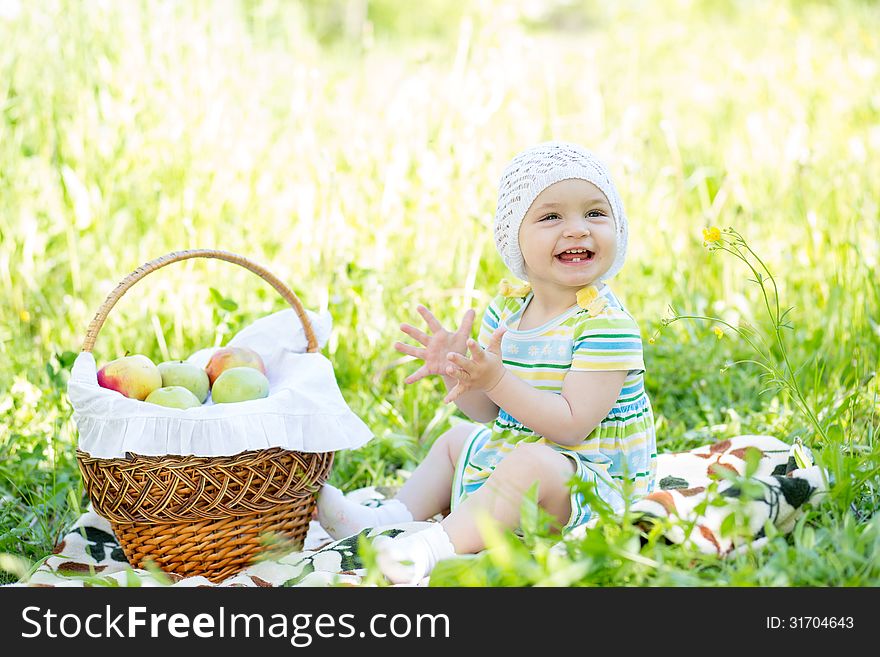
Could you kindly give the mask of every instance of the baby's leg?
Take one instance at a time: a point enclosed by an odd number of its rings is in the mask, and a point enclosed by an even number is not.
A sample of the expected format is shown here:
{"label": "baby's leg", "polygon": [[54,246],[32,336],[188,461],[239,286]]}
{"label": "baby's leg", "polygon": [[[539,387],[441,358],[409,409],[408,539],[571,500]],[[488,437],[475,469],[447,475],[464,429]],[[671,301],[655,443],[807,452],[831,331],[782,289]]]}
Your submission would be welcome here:
{"label": "baby's leg", "polygon": [[319,524],[335,539],[356,534],[364,528],[414,520],[424,520],[448,508],[455,465],[465,440],[477,426],[469,423],[455,426],[437,438],[426,457],[415,470],[394,499],[376,508],[367,507],[346,499],[342,492],[328,484],[321,489],[317,500]]}
{"label": "baby's leg", "polygon": [[478,517],[482,514],[487,514],[507,530],[519,526],[522,500],[527,490],[538,481],[538,504],[556,518],[560,529],[568,522],[570,514],[570,491],[568,483],[575,472],[575,465],[569,458],[545,445],[524,443],[519,445],[498,464],[485,483],[441,523],[458,554],[475,553],[485,548],[485,543],[478,529]]}
{"label": "baby's leg", "polygon": [[419,465],[401,488],[395,498],[401,502],[409,509],[415,520],[425,520],[449,508],[452,485],[456,465],[466,439],[480,426],[470,423],[461,423],[441,435],[432,446],[427,456]]}
{"label": "baby's leg", "polygon": [[531,443],[518,446],[499,463],[483,485],[439,524],[411,535],[394,539],[383,537],[376,539],[379,566],[388,579],[394,583],[417,582],[431,571],[438,561],[456,554],[474,553],[484,548],[485,543],[478,529],[478,518],[483,514],[489,515],[504,528],[511,529],[519,525],[521,506],[524,494],[534,482],[538,482],[538,502],[544,509],[555,517],[560,527],[567,523],[570,515],[570,490],[567,483],[575,473],[574,462],[548,446]]}

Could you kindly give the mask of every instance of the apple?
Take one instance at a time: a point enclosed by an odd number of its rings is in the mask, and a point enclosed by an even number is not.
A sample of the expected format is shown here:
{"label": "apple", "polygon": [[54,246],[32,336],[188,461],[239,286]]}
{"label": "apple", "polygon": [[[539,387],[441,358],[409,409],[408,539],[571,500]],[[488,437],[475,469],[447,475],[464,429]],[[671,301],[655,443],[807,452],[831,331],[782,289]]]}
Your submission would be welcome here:
{"label": "apple", "polygon": [[200,403],[205,401],[209,393],[210,383],[206,372],[195,364],[184,361],[166,361],[159,364],[158,368],[161,374],[163,387],[174,386],[180,386],[189,390],[198,399]]}
{"label": "apple", "polygon": [[214,352],[205,368],[211,386],[213,387],[215,381],[225,370],[238,367],[249,367],[257,370],[265,376],[266,369],[261,357],[256,351],[246,347],[223,347]]}
{"label": "apple", "polygon": [[156,389],[147,396],[145,402],[173,408],[183,409],[201,406],[201,401],[188,389],[182,386],[165,386]]}
{"label": "apple", "polygon": [[138,354],[116,359],[103,366],[97,373],[98,384],[102,387],[116,391],[127,397],[140,400],[144,400],[151,392],[162,386],[162,377],[158,368],[147,356]]}
{"label": "apple", "polygon": [[222,372],[216,379],[212,388],[212,400],[216,403],[228,403],[245,401],[267,397],[269,392],[269,382],[265,375],[253,367],[233,367]]}

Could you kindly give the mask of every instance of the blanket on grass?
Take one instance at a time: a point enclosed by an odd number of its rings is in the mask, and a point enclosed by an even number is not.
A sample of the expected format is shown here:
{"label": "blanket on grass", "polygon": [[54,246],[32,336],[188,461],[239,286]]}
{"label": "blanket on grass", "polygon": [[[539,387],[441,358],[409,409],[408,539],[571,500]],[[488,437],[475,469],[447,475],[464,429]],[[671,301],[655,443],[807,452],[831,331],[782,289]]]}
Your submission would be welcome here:
{"label": "blanket on grass", "polygon": [[[771,436],[743,435],[680,453],[659,454],[656,491],[632,505],[640,524],[664,523],[664,536],[670,543],[724,556],[762,543],[767,522],[783,533],[791,532],[806,503],[816,504],[827,491],[827,478],[801,446],[792,447]],[[394,536],[426,529],[428,522],[411,522],[364,530],[360,534],[335,541],[313,519],[302,550],[255,564],[215,585],[202,576],[182,577],[130,567],[109,523],[89,508],[27,580],[10,586],[209,586],[242,587],[361,585],[367,571],[358,553],[358,539],[363,533],[368,539],[383,533]],[[350,492],[349,497],[365,505],[379,505],[387,492],[370,486]],[[746,533],[728,531],[734,511],[745,518]],[[590,530],[589,524],[566,534],[563,540],[575,540]],[[747,481],[725,476],[725,472],[738,476],[751,473]],[[429,585],[428,576],[417,585]]]}

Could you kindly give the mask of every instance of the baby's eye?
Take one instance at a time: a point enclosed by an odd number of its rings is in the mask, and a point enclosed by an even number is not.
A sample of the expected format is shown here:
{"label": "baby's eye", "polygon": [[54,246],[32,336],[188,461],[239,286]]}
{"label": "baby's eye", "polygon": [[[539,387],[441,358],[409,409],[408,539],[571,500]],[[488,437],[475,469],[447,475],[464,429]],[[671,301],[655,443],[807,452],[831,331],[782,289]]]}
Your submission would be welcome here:
{"label": "baby's eye", "polygon": [[588,217],[602,217],[606,216],[604,212],[600,210],[594,209],[595,210],[590,210],[587,214]]}
{"label": "baby's eye", "polygon": [[552,214],[547,215],[540,220],[541,221],[550,220],[559,218],[559,215],[554,213],[550,213]]}

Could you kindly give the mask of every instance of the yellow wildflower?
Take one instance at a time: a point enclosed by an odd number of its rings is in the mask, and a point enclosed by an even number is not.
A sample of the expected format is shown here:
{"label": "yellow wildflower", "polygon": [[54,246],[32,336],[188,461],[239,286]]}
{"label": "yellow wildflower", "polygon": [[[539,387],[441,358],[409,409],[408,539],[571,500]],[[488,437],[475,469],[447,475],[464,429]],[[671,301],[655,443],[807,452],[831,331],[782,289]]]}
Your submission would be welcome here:
{"label": "yellow wildflower", "polygon": [[526,283],[518,287],[514,287],[507,279],[502,279],[499,285],[499,294],[508,298],[526,297],[531,291],[531,287],[529,283]]}
{"label": "yellow wildflower", "polygon": [[654,337],[650,337],[648,340],[648,343],[652,345],[655,344],[655,340],[656,341]]}
{"label": "yellow wildflower", "polygon": [[591,303],[599,296],[597,287],[591,285],[583,288],[578,291],[576,295],[577,301],[577,305],[584,309],[588,309]]}
{"label": "yellow wildflower", "polygon": [[716,326],[712,329],[719,340],[723,337],[724,333],[722,329],[717,326]]}
{"label": "yellow wildflower", "polygon": [[28,311],[24,309],[22,309],[19,314],[20,318],[21,321],[26,323],[30,321],[31,317]]}
{"label": "yellow wildflower", "polygon": [[714,243],[720,241],[721,237],[721,230],[717,227],[714,226],[707,229],[705,227],[703,230],[703,238],[706,243]]}

